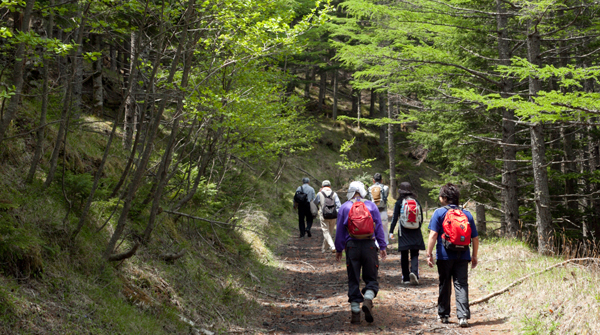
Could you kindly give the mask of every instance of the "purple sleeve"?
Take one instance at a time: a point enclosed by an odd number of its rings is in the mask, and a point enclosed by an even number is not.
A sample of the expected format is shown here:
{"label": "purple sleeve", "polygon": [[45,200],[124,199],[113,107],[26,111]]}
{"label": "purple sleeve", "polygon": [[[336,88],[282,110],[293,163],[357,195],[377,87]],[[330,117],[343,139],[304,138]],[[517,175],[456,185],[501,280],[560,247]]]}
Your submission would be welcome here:
{"label": "purple sleeve", "polygon": [[375,238],[381,250],[385,250],[387,246],[385,239],[385,234],[382,223],[381,218],[379,211],[377,207],[374,203],[370,201],[366,201],[365,203],[370,211],[375,224],[374,238]]}
{"label": "purple sleeve", "polygon": [[347,228],[348,215],[349,211],[349,206],[347,201],[339,208],[336,226],[335,247],[337,252],[341,252],[345,249],[347,240],[349,239],[349,234]]}

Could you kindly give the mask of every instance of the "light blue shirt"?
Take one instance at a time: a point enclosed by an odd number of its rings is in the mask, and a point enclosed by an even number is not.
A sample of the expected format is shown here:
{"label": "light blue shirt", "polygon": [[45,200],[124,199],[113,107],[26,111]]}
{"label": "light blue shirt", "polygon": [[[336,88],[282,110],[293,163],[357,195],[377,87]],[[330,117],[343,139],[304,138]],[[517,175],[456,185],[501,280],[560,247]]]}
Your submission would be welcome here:
{"label": "light blue shirt", "polygon": [[307,194],[307,198],[308,202],[311,202],[315,200],[315,192],[313,188],[307,184],[302,184],[304,185],[299,186],[296,191],[297,192],[301,190],[305,193]]}

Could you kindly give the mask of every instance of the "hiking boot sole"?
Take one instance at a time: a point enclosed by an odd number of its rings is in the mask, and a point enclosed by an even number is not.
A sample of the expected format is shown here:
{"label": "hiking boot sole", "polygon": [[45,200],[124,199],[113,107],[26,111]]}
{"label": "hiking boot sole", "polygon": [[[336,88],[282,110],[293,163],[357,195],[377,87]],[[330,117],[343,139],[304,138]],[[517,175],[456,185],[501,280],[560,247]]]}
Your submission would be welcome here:
{"label": "hiking boot sole", "polygon": [[413,285],[418,285],[419,283],[418,279],[414,273],[410,273],[409,275],[410,283]]}
{"label": "hiking boot sole", "polygon": [[372,300],[364,300],[363,304],[362,309],[365,314],[365,320],[370,323],[371,323],[375,320],[374,319],[372,315],[372,310],[373,304]]}

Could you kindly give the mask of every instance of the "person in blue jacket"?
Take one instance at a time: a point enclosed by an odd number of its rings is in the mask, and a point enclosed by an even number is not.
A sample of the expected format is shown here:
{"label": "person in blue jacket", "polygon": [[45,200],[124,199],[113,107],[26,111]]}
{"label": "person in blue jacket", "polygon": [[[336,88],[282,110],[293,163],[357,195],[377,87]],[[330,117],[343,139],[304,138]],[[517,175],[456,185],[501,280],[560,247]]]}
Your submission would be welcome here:
{"label": "person in blue jacket", "polygon": [[[355,181],[350,184],[347,196],[348,201],[343,204],[338,211],[336,237],[335,238],[336,260],[340,261],[342,257],[342,251],[346,251],[346,263],[348,279],[348,295],[351,306],[351,324],[361,323],[360,303],[363,303],[362,310],[365,314],[365,319],[368,323],[375,321],[372,314],[373,300],[379,291],[378,276],[379,261],[378,256],[378,248],[382,261],[387,258],[385,236],[378,208],[374,202],[364,199],[367,193],[363,183],[359,181]],[[373,236],[365,239],[358,239],[351,236],[348,231],[348,220],[353,201],[363,201],[370,213],[375,226]],[[360,282],[361,272],[365,287],[360,291]]]}
{"label": "person in blue jacket", "polygon": [[476,267],[478,263],[477,257],[479,245],[478,233],[472,215],[469,211],[463,210],[468,219],[471,230],[471,240],[473,248],[472,256],[469,249],[462,251],[457,251],[447,250],[442,243],[443,224],[448,208],[458,208],[460,192],[457,186],[451,183],[449,183],[441,187],[439,195],[439,200],[442,206],[435,211],[431,218],[429,225],[430,232],[426,254],[428,266],[433,267],[433,247],[436,246],[436,255],[439,280],[438,315],[438,320],[443,323],[448,323],[451,310],[450,302],[452,290],[451,289],[451,281],[454,285],[457,314],[460,327],[468,327],[467,321],[470,317],[469,301],[468,294],[468,263],[471,262],[472,269]]}

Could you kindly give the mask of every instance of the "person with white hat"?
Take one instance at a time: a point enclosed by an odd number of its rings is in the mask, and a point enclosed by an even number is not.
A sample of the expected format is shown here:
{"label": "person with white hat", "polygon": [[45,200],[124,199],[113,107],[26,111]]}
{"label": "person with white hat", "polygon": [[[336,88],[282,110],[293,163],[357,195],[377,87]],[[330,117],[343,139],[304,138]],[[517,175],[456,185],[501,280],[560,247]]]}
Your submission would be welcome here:
{"label": "person with white hat", "polygon": [[[379,211],[375,203],[364,199],[367,194],[363,182],[355,181],[350,184],[347,195],[348,201],[341,206],[338,212],[335,246],[337,251],[336,258],[339,262],[342,257],[342,251],[346,251],[346,264],[348,279],[348,295],[351,306],[351,323],[356,324],[361,322],[360,303],[363,303],[362,310],[365,315],[365,320],[370,323],[374,321],[372,312],[373,300],[376,296],[379,289],[377,277],[379,265],[378,250],[383,261],[387,258],[385,236]],[[365,287],[360,291],[361,272]]]}
{"label": "person with white hat", "polygon": [[335,246],[333,240],[335,233],[338,209],[342,206],[336,191],[335,193],[331,188],[331,184],[329,180],[324,180],[322,183],[322,188],[317,194],[314,203],[318,205],[319,209],[319,216],[324,238],[322,246],[322,253],[328,252],[335,252]]}

